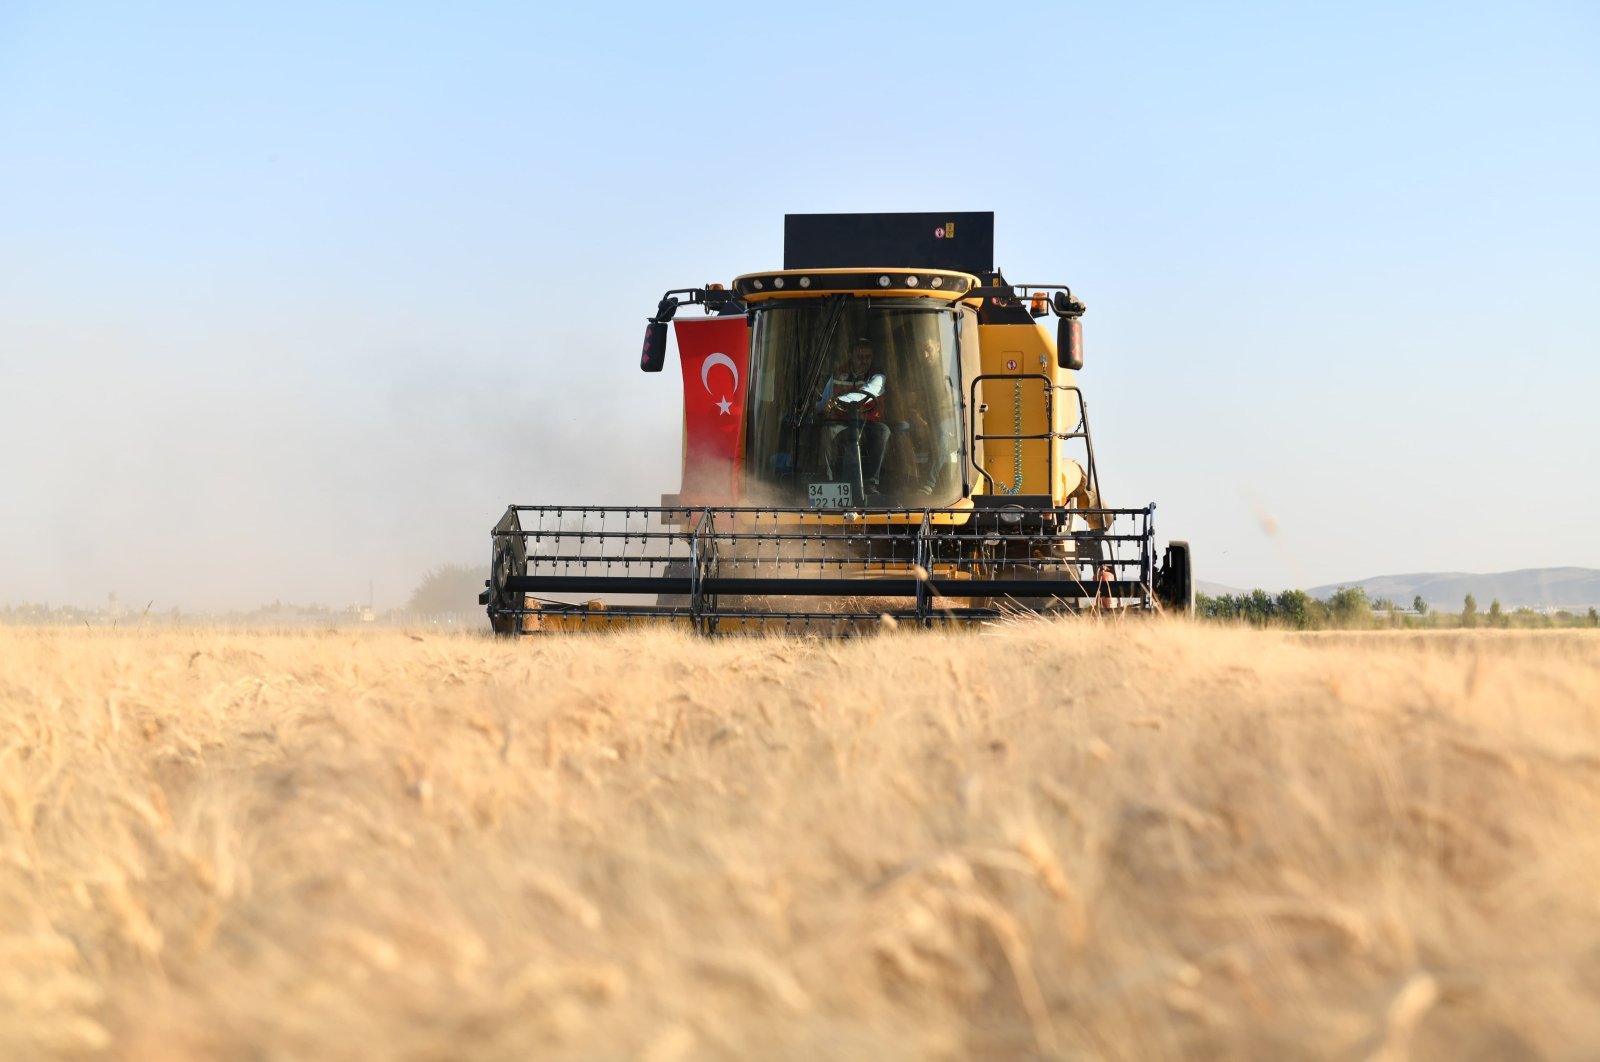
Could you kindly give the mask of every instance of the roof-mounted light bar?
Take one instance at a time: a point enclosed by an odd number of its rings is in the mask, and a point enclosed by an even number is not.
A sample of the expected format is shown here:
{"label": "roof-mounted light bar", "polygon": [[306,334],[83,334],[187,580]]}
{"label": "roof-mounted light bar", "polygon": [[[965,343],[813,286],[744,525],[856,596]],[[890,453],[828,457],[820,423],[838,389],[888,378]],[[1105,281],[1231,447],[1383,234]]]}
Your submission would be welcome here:
{"label": "roof-mounted light bar", "polygon": [[734,292],[743,299],[764,298],[843,291],[906,292],[923,295],[963,296],[977,285],[974,278],[963,274],[922,270],[888,270],[787,272],[744,275],[734,280]]}

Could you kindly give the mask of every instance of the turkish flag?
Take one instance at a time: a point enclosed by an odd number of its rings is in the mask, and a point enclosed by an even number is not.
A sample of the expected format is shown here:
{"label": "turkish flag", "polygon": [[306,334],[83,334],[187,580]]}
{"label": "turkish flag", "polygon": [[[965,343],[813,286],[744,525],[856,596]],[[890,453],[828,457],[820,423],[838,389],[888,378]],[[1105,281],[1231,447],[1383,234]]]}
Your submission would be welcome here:
{"label": "turkish flag", "polygon": [[745,402],[749,359],[748,322],[745,316],[723,316],[674,321],[684,377],[684,469],[680,502],[687,505],[722,505],[736,502],[743,454]]}

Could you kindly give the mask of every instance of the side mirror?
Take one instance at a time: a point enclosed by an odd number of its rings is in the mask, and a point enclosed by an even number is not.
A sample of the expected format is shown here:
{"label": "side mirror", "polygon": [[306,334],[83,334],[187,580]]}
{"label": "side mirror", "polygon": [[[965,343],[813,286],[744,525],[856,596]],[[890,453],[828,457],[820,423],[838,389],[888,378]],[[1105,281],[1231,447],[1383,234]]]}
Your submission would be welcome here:
{"label": "side mirror", "polygon": [[641,369],[646,372],[661,372],[664,365],[667,341],[668,322],[652,320],[647,323],[640,362]]}
{"label": "side mirror", "polygon": [[660,301],[656,315],[649,319],[643,345],[640,365],[644,372],[660,372],[664,366],[667,340],[667,325],[673,317],[680,301],[669,294]]}
{"label": "side mirror", "polygon": [[1083,370],[1083,358],[1081,316],[1064,316],[1058,319],[1057,340],[1058,364],[1060,368],[1075,371]]}
{"label": "side mirror", "polygon": [[1059,368],[1077,372],[1083,368],[1083,352],[1081,326],[1081,318],[1086,309],[1086,305],[1068,290],[1057,290],[1052,297],[1051,309],[1058,316],[1057,351]]}

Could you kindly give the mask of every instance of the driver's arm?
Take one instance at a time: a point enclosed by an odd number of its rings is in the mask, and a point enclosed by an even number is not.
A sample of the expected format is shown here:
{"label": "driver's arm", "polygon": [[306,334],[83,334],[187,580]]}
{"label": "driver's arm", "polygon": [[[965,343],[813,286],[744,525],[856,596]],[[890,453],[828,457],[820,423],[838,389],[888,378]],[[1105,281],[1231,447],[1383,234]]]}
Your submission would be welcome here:
{"label": "driver's arm", "polygon": [[834,397],[834,380],[831,375],[825,383],[820,397],[814,406],[814,412],[819,415],[824,414],[828,408]]}

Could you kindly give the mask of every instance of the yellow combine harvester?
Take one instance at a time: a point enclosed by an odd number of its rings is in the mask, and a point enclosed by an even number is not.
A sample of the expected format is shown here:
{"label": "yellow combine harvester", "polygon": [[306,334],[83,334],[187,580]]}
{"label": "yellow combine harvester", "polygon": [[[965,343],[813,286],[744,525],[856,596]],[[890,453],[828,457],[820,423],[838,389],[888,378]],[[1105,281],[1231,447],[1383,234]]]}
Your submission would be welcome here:
{"label": "yellow combine harvester", "polygon": [[[682,488],[653,507],[511,506],[494,528],[491,576],[481,599],[499,633],[604,630],[641,623],[678,624],[708,633],[807,631],[848,634],[892,619],[927,626],[979,621],[1017,612],[1193,610],[1193,585],[1187,544],[1173,541],[1156,562],[1152,506],[1121,510],[1103,505],[1084,398],[1072,374],[1082,368],[1081,303],[1064,284],[1010,284],[993,265],[993,214],[788,215],[783,269],[740,276],[731,284],[668,291],[647,327],[640,367],[651,373],[664,368],[669,323],[675,323],[684,379],[684,475]],[[703,316],[673,319],[683,304],[701,307]]]}

